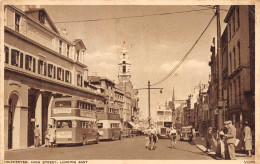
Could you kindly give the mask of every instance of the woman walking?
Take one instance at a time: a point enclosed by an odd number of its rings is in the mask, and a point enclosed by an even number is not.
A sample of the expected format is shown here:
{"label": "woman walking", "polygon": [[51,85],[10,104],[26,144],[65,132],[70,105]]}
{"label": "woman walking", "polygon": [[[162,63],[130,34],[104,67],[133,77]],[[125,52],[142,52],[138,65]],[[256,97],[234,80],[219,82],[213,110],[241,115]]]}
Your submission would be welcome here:
{"label": "woman walking", "polygon": [[247,152],[247,154],[250,158],[252,155],[251,156],[252,146],[252,136],[251,129],[248,125],[248,123],[249,122],[245,121],[245,126],[243,131],[243,135],[244,141],[245,149]]}
{"label": "woman walking", "polygon": [[212,142],[213,140],[212,127],[209,127],[208,130],[206,137],[206,151],[204,152],[209,152],[207,151],[211,152],[212,150]]}

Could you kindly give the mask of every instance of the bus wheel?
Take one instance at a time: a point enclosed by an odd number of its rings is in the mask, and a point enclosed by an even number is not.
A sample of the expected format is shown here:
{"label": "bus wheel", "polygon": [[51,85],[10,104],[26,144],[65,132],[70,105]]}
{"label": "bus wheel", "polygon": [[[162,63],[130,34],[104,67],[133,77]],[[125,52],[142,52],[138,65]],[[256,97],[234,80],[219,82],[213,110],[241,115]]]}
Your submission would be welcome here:
{"label": "bus wheel", "polygon": [[100,143],[99,142],[99,135],[97,133],[95,145],[96,144]]}

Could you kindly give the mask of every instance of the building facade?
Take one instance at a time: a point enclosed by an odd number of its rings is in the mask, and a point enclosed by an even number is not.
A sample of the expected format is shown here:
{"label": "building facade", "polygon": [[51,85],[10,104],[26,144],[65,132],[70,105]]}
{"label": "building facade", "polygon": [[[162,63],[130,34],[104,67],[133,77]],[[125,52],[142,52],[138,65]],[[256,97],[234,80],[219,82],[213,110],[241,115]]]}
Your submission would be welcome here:
{"label": "building facade", "polygon": [[227,37],[228,43],[227,47],[228,51],[228,56],[227,60],[228,66],[228,103],[227,118],[231,120],[237,129],[237,135],[241,140],[243,125],[243,121],[249,121],[250,125],[254,132],[255,104],[255,99],[254,95],[255,89],[255,52],[254,41],[255,35],[254,22],[255,16],[254,10],[254,6],[231,6],[227,15],[226,16],[224,21],[228,24]]}
{"label": "building facade", "polygon": [[84,86],[84,81],[86,81],[87,71],[87,66],[82,62],[85,54],[86,48],[84,44],[80,39],[72,41],[62,37],[44,8],[38,8],[30,6],[4,6],[5,19],[4,26],[4,50],[5,54],[4,73],[4,119],[4,145],[5,149],[18,149],[28,147],[34,145],[34,127],[39,124],[41,135],[41,144],[44,144],[44,132],[47,128],[47,124],[52,124],[50,117],[52,100],[57,97],[68,96],[74,96],[104,102],[104,97],[96,91],[95,87]]}

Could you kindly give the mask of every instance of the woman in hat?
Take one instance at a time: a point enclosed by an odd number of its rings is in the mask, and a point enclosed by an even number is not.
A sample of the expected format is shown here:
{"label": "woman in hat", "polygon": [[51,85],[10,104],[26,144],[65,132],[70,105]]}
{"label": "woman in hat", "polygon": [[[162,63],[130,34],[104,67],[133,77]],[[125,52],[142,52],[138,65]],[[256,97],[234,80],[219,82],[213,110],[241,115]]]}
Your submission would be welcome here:
{"label": "woman in hat", "polygon": [[243,139],[245,147],[246,152],[247,150],[247,155],[251,157],[252,155],[251,156],[252,146],[252,136],[251,129],[248,125],[248,123],[246,120],[244,124],[245,126],[243,132],[243,138],[245,139]]}

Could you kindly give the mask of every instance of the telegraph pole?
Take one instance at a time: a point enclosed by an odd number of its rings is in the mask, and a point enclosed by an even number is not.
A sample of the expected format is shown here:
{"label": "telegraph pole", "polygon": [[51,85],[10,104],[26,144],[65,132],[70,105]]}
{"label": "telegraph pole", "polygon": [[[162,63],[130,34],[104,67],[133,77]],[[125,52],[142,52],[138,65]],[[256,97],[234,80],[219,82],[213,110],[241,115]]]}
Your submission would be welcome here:
{"label": "telegraph pole", "polygon": [[216,5],[216,9],[217,23],[217,47],[218,65],[218,130],[220,130],[223,126],[223,93],[223,89],[222,85],[223,81],[222,72],[222,60],[221,43],[221,33],[220,16],[220,6],[218,5]]}
{"label": "telegraph pole", "polygon": [[151,117],[150,104],[150,90],[151,84],[150,86],[150,81],[148,81],[148,119],[149,127],[151,122]]}
{"label": "telegraph pole", "polygon": [[162,93],[162,89],[164,88],[151,88],[151,85],[149,80],[148,83],[148,87],[146,88],[139,88],[135,90],[139,91],[137,90],[142,90],[147,89],[148,91],[148,122],[150,127],[151,121],[151,116],[150,101],[150,90],[153,89],[160,89],[160,93]]}

